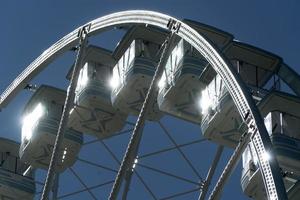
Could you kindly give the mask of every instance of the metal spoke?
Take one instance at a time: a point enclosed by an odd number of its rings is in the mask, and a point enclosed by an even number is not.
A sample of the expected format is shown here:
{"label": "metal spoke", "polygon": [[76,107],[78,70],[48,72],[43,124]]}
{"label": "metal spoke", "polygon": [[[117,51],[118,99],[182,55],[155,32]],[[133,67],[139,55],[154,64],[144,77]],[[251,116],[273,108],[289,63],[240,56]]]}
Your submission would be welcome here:
{"label": "metal spoke", "polygon": [[136,165],[158,173],[174,178],[188,183],[199,186],[200,185],[203,183],[196,182],[186,178],[181,177],[171,173],[167,172],[164,171],[153,167],[148,166],[144,164],[137,163]]}
{"label": "metal spoke", "polygon": [[[156,99],[155,98],[158,91],[158,87],[157,85],[160,78],[163,72],[164,67],[167,62],[167,57],[171,51],[171,45],[175,39],[176,34],[172,30],[170,37],[166,39],[161,57],[150,85],[137,120],[130,140],[121,164],[113,186],[110,195],[109,199],[114,200],[117,198],[120,188],[128,170],[131,170],[135,157],[136,158],[143,131],[147,113],[149,108],[148,107],[153,105],[153,103]],[[174,28],[174,24],[170,24],[170,30]],[[178,24],[176,24],[179,28]]]}
{"label": "metal spoke", "polygon": [[[132,129],[126,129],[128,130],[121,131],[117,133],[110,136],[110,138],[117,136],[119,136],[130,132],[134,130]],[[109,138],[97,138],[99,139],[92,140],[84,143],[83,145],[87,145],[98,142]]]}
{"label": "metal spoke", "polygon": [[[219,199],[224,186],[230,176],[237,164],[245,148],[249,141],[249,138],[253,135],[250,133],[245,132],[241,137],[240,140],[233,153],[225,167],[214,188],[210,195],[209,200],[214,200]],[[255,131],[254,134],[256,133]]]}
{"label": "metal spoke", "polygon": [[59,183],[59,173],[56,173],[53,186],[52,191],[52,198],[53,200],[57,200],[58,195]]}
{"label": "metal spoke", "polygon": [[108,152],[110,155],[115,161],[115,163],[116,161],[119,166],[121,163],[117,157],[112,151],[106,144],[104,141],[100,140],[99,142],[101,143]]}
{"label": "metal spoke", "polygon": [[[153,198],[154,199],[156,200],[157,199],[154,194],[151,190],[149,186],[147,185],[143,179],[139,174],[137,170],[135,170],[135,174],[136,174],[138,178],[141,182],[145,188]],[[121,163],[114,153],[111,150],[105,143],[105,142],[100,140],[99,142],[100,142],[109,153],[114,160],[120,165]]]}
{"label": "metal spoke", "polygon": [[164,200],[171,199],[181,196],[185,196],[184,195],[198,191],[200,191],[198,190],[202,188],[200,187],[197,188],[183,192],[179,193],[166,197],[160,199],[160,200]]}
{"label": "metal spoke", "polygon": [[163,130],[164,132],[168,137],[178,151],[182,156],[183,158],[195,174],[201,181],[203,181],[202,177],[200,175],[189,159],[188,159],[184,153],[173,138],[169,132],[161,122],[160,121],[158,122],[160,126]]}
{"label": "metal spoke", "polygon": [[200,196],[199,195],[199,200],[204,200],[210,184],[215,171],[222,154],[224,147],[221,145],[219,145],[216,154],[209,170],[206,178],[204,182],[203,188],[202,188]]}
{"label": "metal spoke", "polygon": [[174,150],[178,148],[179,146],[179,148],[195,144],[205,141],[207,141],[207,139],[200,139],[198,140],[193,141],[186,143],[177,145],[177,148],[176,146],[163,149],[153,152],[142,155],[138,155],[140,156],[138,158],[140,159],[156,155],[162,153]]}
{"label": "metal spoke", "polygon": [[56,172],[55,171],[57,164],[58,159],[59,161],[59,150],[61,147],[63,141],[64,135],[65,129],[66,131],[70,110],[73,105],[75,97],[75,90],[77,85],[77,81],[82,64],[85,53],[85,49],[87,44],[87,36],[90,26],[86,26],[81,28],[78,34],[79,40],[79,49],[76,58],[69,86],[67,92],[65,101],[61,118],[58,128],[57,134],[52,153],[48,171],[45,182],[42,195],[40,200],[46,200],[49,198],[49,194],[52,187],[53,180]]}
{"label": "metal spoke", "polygon": [[92,166],[93,166],[103,169],[116,173],[118,172],[118,171],[109,167],[107,167],[103,165],[89,161],[79,158],[77,158],[77,160],[83,162]]}
{"label": "metal spoke", "polygon": [[139,180],[143,185],[152,197],[153,199],[157,200],[156,196],[155,195],[151,190],[150,188],[143,179],[136,169],[135,170],[135,174],[138,178]]}
{"label": "metal spoke", "polygon": [[78,180],[81,184],[83,187],[84,185],[85,190],[88,191],[88,192],[93,199],[96,200],[98,199],[95,197],[95,196],[88,187],[79,176],[71,167],[69,169],[72,173]]}
{"label": "metal spoke", "polygon": [[67,197],[72,196],[76,194],[78,194],[84,192],[88,190],[91,190],[107,185],[111,184],[115,181],[113,180],[109,181],[93,186],[85,189],[80,190],[70,193],[63,195],[58,197],[58,199],[62,199]]}

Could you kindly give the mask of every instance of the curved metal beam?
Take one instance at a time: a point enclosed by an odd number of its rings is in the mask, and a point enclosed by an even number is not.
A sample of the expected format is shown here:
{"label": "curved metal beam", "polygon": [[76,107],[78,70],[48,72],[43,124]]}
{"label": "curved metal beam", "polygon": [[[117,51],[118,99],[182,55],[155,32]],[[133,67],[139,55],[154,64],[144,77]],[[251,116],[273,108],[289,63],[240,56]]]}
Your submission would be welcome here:
{"label": "curved metal beam", "polygon": [[[163,29],[167,29],[167,25],[171,19],[182,24],[177,34],[182,38],[188,42],[203,55],[225,82],[225,85],[238,109],[240,114],[244,119],[249,129],[249,134],[252,134],[252,140],[259,159],[259,163],[269,200],[270,199],[287,199],[284,186],[277,161],[272,151],[272,145],[266,130],[262,119],[254,102],[241,78],[236,73],[231,65],[217,48],[211,44],[201,35],[195,30],[186,24],[174,18],[167,15],[155,12],[142,10],[130,10],[132,11],[117,12],[94,20],[82,26],[91,25],[90,34],[96,34],[113,26],[132,24],[148,24],[159,27]],[[3,93],[0,100],[0,108],[3,108],[20,90],[24,88],[29,81],[47,66],[55,58],[69,49],[78,41],[77,33],[81,26],[64,37],[49,48],[26,68],[9,86]],[[266,152],[272,155],[272,160],[263,159]]]}
{"label": "curved metal beam", "polygon": [[283,63],[282,63],[277,73],[280,78],[294,91],[297,96],[300,96],[300,78],[299,74],[298,74],[290,67],[287,64]]}

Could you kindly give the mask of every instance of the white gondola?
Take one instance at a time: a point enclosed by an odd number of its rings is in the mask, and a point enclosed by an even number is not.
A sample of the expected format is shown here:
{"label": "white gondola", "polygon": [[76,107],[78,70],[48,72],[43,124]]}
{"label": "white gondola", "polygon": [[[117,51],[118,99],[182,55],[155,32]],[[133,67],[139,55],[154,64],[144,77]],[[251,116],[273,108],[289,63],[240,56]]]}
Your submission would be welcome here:
{"label": "white gondola", "polygon": [[[54,144],[61,116],[66,95],[65,91],[50,86],[42,85],[38,89],[34,94],[26,105],[23,115],[22,134],[22,142],[20,148],[20,156],[21,160],[29,164],[34,168],[38,168],[47,169],[49,165]],[[60,172],[73,165],[76,160],[79,151],[84,138],[81,133],[72,129],[67,128],[65,132],[62,146],[60,150],[60,159],[58,159],[57,171]]]}
{"label": "white gondola", "polygon": [[[295,200],[299,198],[300,192],[300,186],[299,182],[300,172],[300,138],[298,131],[300,128],[300,98],[287,94],[279,92],[271,92],[259,105],[260,110],[265,119],[265,124],[273,145],[273,152],[284,174],[284,181],[289,199]],[[253,147],[250,143],[243,154],[243,168],[241,182],[242,187],[245,194],[259,200],[266,198],[261,175],[258,166],[258,160]],[[265,159],[271,159],[266,151]]]}
{"label": "white gondola", "polygon": [[198,51],[194,49],[185,41],[181,39],[172,51],[169,57],[166,65],[165,70],[159,83],[158,103],[160,110],[161,110],[167,113],[186,120],[197,123],[201,123],[201,112],[198,105],[198,99],[200,95],[199,93],[205,85],[199,80],[200,76],[208,65],[207,61],[204,59]]}
{"label": "white gondola", "polygon": [[199,33],[204,36],[217,48],[221,51],[227,47],[232,41],[234,37],[233,35],[229,33],[212,26],[208,25],[195,21],[188,19],[184,19],[183,22],[187,24],[194,29]]}
{"label": "white gondola", "polygon": [[[136,115],[140,112],[141,107],[154,74],[160,56],[159,52],[161,44],[165,36],[161,31],[156,29],[151,31],[144,27],[139,26],[135,26],[126,34],[116,49],[114,55],[118,61],[113,70],[113,76],[111,80],[111,85],[113,89],[111,97],[113,106],[124,112]],[[157,120],[161,118],[162,114],[159,110],[156,101],[155,101],[152,109],[148,110],[147,119],[150,120]]]}
{"label": "white gondola", "polygon": [[[160,110],[161,110],[167,113],[191,122],[200,123],[202,118],[201,112],[199,108],[198,101],[201,91],[204,87],[204,84],[208,84],[216,74],[203,56],[184,40],[180,40],[173,50],[168,60],[165,71],[159,83],[159,87],[158,102]],[[193,28],[198,32],[208,38],[215,46],[221,50],[225,48],[232,40],[233,36],[228,33],[210,26],[194,21],[185,19],[183,21]]]}
{"label": "white gondola", "polygon": [[124,126],[128,115],[113,107],[111,103],[111,88],[109,85],[109,77],[111,77],[111,71],[116,61],[112,57],[111,52],[102,48],[93,46],[88,46],[87,53],[84,61],[85,63],[80,72],[76,90],[75,105],[70,113],[69,120],[69,127],[71,127],[75,130],[79,131],[83,133],[92,134],[100,138],[104,138],[109,137],[113,134],[121,130]]}
{"label": "white gondola", "polygon": [[202,134],[207,138],[222,145],[230,147],[234,147],[238,143],[240,136],[240,126],[242,121],[237,111],[230,95],[225,87],[224,83],[218,74],[206,88],[202,91],[200,99],[200,105],[203,116],[202,120],[201,125]]}
{"label": "white gondola", "polygon": [[[203,103],[202,108],[203,110],[210,108],[209,112],[204,112],[203,121],[202,119],[201,126],[202,132],[205,137],[220,144],[233,148],[237,145],[242,132],[245,130],[241,126],[242,120],[233,102],[231,97],[224,86],[223,81],[217,76],[205,89],[201,98]],[[280,59],[274,55],[249,45],[234,41],[233,40],[224,50],[225,54],[235,68],[237,72],[252,92],[253,98],[258,102],[265,96],[266,92],[263,88],[273,76],[279,66]]]}
{"label": "white gondola", "polygon": [[233,41],[224,49],[224,53],[231,63],[234,68],[248,86],[253,87],[259,88],[263,88],[272,77],[277,71],[280,66],[281,58],[271,53],[250,45],[237,41]]}
{"label": "white gondola", "polygon": [[24,163],[20,161],[18,153],[19,148],[20,144],[10,140],[4,138],[0,138],[0,200],[32,200],[34,197],[36,189],[34,179],[34,173],[32,172],[24,176],[24,172],[30,167]]}

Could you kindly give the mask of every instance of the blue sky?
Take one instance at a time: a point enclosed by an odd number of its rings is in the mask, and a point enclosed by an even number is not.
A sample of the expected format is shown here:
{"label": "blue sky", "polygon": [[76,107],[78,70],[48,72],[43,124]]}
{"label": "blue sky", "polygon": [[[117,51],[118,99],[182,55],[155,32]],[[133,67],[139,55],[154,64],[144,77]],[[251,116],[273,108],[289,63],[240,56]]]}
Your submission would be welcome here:
{"label": "blue sky", "polygon": [[[13,0],[1,2],[0,13],[0,22],[2,27],[0,33],[1,42],[0,55],[0,91],[2,92],[11,81],[32,61],[53,43],[80,25],[98,17],[114,12],[131,9],[144,9],[162,12],[178,18],[189,18],[218,28],[233,34],[240,41],[251,44],[272,52],[282,57],[284,61],[299,73],[300,67],[298,62],[300,50],[300,15],[299,11],[300,2],[296,0],[281,1],[277,0],[273,1],[269,0],[263,1],[256,0],[252,1],[217,1],[207,0],[203,1],[179,0],[124,1],[118,0],[84,0],[70,1],[49,0],[42,1],[34,0],[22,1]],[[20,141],[21,110],[31,93],[23,91],[9,106],[0,113],[0,133],[2,137],[6,137]],[[49,68],[32,82],[37,84],[48,83],[64,88],[67,83],[63,78],[72,62],[73,54],[69,53],[51,64]],[[239,183],[232,184],[226,187],[224,199],[230,199],[231,193],[235,192],[240,195]],[[194,154],[192,159],[197,160],[205,159],[200,155]],[[234,175],[234,181],[239,181],[239,172]],[[172,127],[173,123],[166,120],[166,124]],[[116,44],[112,43],[106,45],[113,46]],[[112,35],[110,40],[115,41]],[[197,130],[193,126],[191,130]]]}

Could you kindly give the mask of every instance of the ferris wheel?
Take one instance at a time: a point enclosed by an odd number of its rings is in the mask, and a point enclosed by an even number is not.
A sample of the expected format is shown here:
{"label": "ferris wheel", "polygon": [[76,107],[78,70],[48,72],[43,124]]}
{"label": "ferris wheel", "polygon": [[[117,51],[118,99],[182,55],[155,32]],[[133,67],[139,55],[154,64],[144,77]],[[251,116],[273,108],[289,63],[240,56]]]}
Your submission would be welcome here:
{"label": "ferris wheel", "polygon": [[[23,110],[22,138],[21,145],[1,138],[1,167],[0,197],[4,199],[118,199],[222,199],[222,191],[238,163],[242,159],[241,186],[246,196],[256,199],[298,199],[300,195],[299,189],[300,163],[300,138],[295,131],[299,129],[300,109],[300,77],[276,55],[250,45],[239,42],[230,34],[213,27],[190,20],[179,20],[167,15],[155,12],[142,10],[134,10],[110,14],[87,23],[68,34],[46,50],[23,71],[8,87],[2,94],[0,100],[0,109],[4,108],[24,87],[35,91]],[[58,57],[69,51],[76,51],[76,59],[67,76],[70,86],[65,90],[42,84],[38,87],[33,87],[30,82],[39,73]],[[118,29],[124,34],[114,51],[90,43],[89,39],[103,33]],[[232,149],[232,153],[214,185],[212,183],[224,149]],[[280,91],[280,82],[284,82],[293,90],[294,95]],[[198,156],[211,162],[210,166],[204,166]]]}

